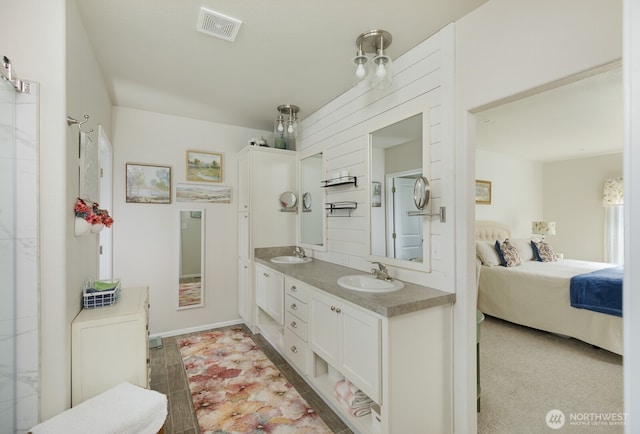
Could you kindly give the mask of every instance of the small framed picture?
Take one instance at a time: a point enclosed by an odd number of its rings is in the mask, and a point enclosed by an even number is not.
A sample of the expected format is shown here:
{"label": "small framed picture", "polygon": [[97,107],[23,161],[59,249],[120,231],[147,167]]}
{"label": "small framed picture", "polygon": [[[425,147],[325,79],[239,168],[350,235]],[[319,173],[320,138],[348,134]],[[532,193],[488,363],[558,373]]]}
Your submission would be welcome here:
{"label": "small framed picture", "polygon": [[372,182],[372,191],[371,206],[374,207],[381,207],[381,183],[379,182]]}
{"label": "small framed picture", "polygon": [[187,150],[186,173],[186,180],[193,182],[222,182],[223,179],[222,154],[205,152],[199,151]]}
{"label": "small framed picture", "polygon": [[154,204],[170,204],[172,188],[171,179],[171,167],[145,164],[126,163],[126,202],[131,203]]}
{"label": "small framed picture", "polygon": [[475,200],[476,204],[491,204],[491,194],[492,196],[491,187],[491,182],[482,180],[476,180],[475,185]]}

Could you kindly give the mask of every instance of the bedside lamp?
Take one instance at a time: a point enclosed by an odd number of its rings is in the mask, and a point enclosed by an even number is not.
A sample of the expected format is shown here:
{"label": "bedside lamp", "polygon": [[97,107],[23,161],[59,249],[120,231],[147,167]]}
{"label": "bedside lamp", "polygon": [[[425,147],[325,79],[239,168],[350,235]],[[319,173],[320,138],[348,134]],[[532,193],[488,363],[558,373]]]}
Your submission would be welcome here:
{"label": "bedside lamp", "polygon": [[544,242],[544,235],[556,235],[556,222],[554,221],[546,222],[548,221],[532,221],[532,234],[541,235],[541,238]]}

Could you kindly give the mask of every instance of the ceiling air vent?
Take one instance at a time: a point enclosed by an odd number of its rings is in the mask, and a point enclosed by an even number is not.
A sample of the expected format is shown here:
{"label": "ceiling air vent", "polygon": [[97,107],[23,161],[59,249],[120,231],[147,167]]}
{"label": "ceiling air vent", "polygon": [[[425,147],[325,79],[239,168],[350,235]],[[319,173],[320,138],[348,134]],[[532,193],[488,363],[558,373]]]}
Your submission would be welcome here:
{"label": "ceiling air vent", "polygon": [[201,32],[230,41],[234,41],[240,28],[242,21],[205,8],[201,6],[196,29]]}

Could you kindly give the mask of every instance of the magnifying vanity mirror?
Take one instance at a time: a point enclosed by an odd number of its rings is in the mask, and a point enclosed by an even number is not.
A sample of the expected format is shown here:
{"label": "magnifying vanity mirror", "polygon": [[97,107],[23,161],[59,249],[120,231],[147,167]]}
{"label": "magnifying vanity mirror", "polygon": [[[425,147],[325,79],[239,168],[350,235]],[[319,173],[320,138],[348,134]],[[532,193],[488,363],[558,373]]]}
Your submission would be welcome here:
{"label": "magnifying vanity mirror", "polygon": [[179,251],[178,309],[184,309],[204,306],[204,252],[205,240],[204,236],[205,232],[205,210],[201,209],[191,209],[187,210],[179,210]]}
{"label": "magnifying vanity mirror", "polygon": [[423,184],[427,178],[423,178],[423,115],[420,113],[370,133],[371,182],[381,184],[381,206],[371,207],[371,255],[388,263],[409,268],[422,269],[425,256],[423,230],[424,222],[422,217],[408,215],[417,209],[416,204],[426,204],[429,197]]}
{"label": "magnifying vanity mirror", "polygon": [[302,200],[302,212],[300,218],[300,240],[301,244],[314,248],[324,245],[324,215],[322,203],[323,194],[321,184],[323,169],[323,157],[322,153],[317,153],[300,160],[300,176]]}
{"label": "magnifying vanity mirror", "polygon": [[295,210],[294,207],[296,206],[297,202],[297,197],[295,193],[288,191],[283,193],[279,196],[279,200],[282,210]]}

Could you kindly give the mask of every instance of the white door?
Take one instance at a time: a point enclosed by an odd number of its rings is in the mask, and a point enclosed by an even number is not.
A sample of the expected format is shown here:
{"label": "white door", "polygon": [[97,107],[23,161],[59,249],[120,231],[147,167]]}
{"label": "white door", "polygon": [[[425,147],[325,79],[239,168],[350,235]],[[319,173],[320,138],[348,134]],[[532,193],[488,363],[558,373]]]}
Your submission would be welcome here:
{"label": "white door", "polygon": [[394,258],[405,260],[417,259],[422,257],[422,249],[423,238],[422,225],[423,221],[422,218],[414,216],[407,216],[407,211],[415,209],[414,198],[413,198],[415,179],[409,178],[398,177],[394,179],[393,199],[394,225]]}
{"label": "white door", "polygon": [[336,299],[314,291],[310,294],[309,313],[309,339],[310,349],[324,360],[335,368],[338,368],[338,318],[336,312]]}
{"label": "white door", "polygon": [[[112,146],[102,126],[98,125],[98,130],[99,154],[100,178],[100,208],[108,210],[111,216],[113,216],[112,199],[112,177],[113,167]],[[113,249],[112,233],[113,227],[103,229],[99,234],[99,279],[111,279],[113,276],[113,257],[112,253]]]}
{"label": "white door", "polygon": [[380,403],[381,353],[381,324],[379,319],[372,315],[349,306],[344,303],[340,303],[338,316],[341,323],[339,333],[341,337],[339,354],[341,355],[338,367],[340,371],[374,401]]}

